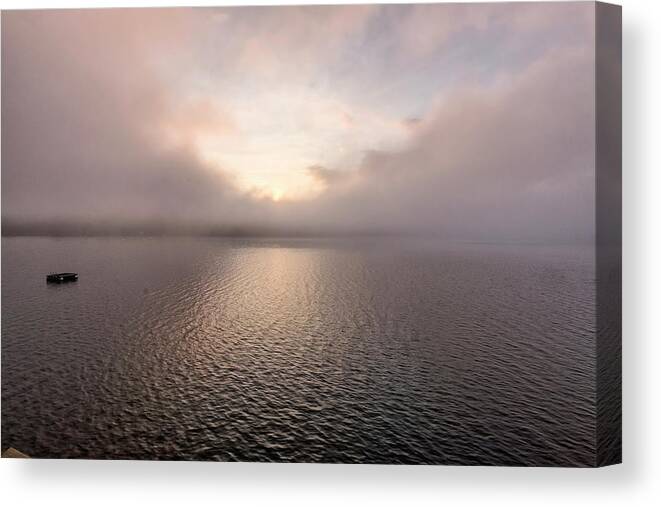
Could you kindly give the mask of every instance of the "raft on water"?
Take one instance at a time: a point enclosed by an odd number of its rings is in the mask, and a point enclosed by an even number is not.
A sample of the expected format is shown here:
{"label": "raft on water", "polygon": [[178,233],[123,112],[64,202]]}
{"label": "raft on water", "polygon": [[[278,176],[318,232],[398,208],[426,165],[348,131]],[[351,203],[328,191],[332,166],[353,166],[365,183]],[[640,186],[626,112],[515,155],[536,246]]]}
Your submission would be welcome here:
{"label": "raft on water", "polygon": [[47,283],[60,283],[76,281],[78,280],[78,273],[51,273],[46,276]]}

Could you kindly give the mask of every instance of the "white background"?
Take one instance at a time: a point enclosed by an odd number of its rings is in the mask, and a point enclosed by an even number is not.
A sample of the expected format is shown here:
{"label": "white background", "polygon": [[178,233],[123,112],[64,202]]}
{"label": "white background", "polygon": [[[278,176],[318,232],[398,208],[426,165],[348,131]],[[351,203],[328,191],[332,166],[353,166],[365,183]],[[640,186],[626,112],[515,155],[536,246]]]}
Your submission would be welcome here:
{"label": "white background", "polygon": [[[659,407],[661,370],[661,335],[658,316],[661,312],[659,253],[660,239],[661,131],[659,127],[661,84],[661,3],[656,0],[623,0],[624,90],[624,464],[603,469],[549,469],[332,465],[124,462],[35,460],[0,460],[0,497],[5,505],[132,505],[140,503],[170,506],[194,503],[256,505],[407,505],[431,504],[508,506],[549,505],[661,505],[661,411]],[[31,1],[0,1],[1,8],[186,5],[186,1]],[[247,4],[278,4],[274,1],[196,1],[194,5]]]}

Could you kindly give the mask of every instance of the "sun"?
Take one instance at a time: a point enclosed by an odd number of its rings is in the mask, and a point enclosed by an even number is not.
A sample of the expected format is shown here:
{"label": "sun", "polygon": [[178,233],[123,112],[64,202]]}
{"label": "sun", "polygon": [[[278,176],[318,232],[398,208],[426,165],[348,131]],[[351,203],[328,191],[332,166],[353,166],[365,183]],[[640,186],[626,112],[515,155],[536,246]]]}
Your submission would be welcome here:
{"label": "sun", "polygon": [[269,191],[271,199],[275,202],[279,202],[280,201],[284,198],[285,194],[285,193],[282,189],[278,188],[273,188],[269,190]]}
{"label": "sun", "polygon": [[280,202],[290,197],[287,192],[286,189],[280,186],[260,184],[262,185],[253,185],[246,188],[246,192],[256,198],[269,200],[273,202]]}

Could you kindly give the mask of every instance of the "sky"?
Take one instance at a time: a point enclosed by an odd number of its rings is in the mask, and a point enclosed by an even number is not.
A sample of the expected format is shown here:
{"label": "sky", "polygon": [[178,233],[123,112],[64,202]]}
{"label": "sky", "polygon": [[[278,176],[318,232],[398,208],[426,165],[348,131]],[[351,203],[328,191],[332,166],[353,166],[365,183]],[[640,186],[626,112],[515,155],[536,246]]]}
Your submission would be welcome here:
{"label": "sky", "polygon": [[199,229],[327,233],[392,232],[430,234],[451,239],[586,241],[594,236],[594,3],[469,4],[12,11],[2,12],[2,227],[14,224],[152,224]]}

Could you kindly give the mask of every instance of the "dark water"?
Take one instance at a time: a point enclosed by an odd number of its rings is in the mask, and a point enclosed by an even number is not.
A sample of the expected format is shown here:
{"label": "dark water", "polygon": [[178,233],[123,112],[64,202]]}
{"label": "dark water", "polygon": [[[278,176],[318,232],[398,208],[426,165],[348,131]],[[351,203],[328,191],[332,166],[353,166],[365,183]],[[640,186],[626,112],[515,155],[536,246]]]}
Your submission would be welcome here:
{"label": "dark water", "polygon": [[[384,240],[345,241],[335,240],[105,239],[2,238],[2,447],[13,446],[35,457],[457,464],[592,465],[595,458],[595,299],[593,250],[574,247],[455,245]],[[51,270],[79,272],[80,280],[76,284],[46,285],[45,274]]]}

